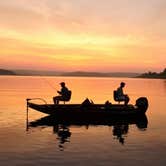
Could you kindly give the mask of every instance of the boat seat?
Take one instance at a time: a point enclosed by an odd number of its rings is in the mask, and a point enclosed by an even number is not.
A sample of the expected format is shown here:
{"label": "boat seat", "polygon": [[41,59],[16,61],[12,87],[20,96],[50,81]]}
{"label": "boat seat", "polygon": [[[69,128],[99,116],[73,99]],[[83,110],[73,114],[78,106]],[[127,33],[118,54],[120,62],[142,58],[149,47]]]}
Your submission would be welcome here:
{"label": "boat seat", "polygon": [[61,100],[65,103],[64,104],[70,100]]}
{"label": "boat seat", "polygon": [[69,90],[67,95],[64,100],[60,100],[64,102],[65,105],[65,101],[66,102],[70,101],[72,92]]}
{"label": "boat seat", "polygon": [[118,98],[117,91],[115,89],[113,92],[113,96],[114,100],[118,102],[120,105],[120,102],[124,102],[124,100]]}

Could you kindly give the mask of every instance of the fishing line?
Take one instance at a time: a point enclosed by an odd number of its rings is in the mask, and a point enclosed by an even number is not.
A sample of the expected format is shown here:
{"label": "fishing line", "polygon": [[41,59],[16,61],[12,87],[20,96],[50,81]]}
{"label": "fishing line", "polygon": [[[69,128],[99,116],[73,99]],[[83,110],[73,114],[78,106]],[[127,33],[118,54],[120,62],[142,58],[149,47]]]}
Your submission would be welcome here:
{"label": "fishing line", "polygon": [[45,81],[45,83],[46,83],[53,89],[57,91],[57,90],[47,79],[42,76],[40,76],[41,80]]}

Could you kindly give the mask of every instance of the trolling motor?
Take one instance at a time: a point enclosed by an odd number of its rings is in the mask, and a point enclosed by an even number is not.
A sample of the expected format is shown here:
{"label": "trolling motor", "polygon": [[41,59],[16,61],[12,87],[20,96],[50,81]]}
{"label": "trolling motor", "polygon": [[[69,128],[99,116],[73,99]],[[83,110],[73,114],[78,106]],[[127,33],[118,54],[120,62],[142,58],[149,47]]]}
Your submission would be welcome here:
{"label": "trolling motor", "polygon": [[46,100],[45,100],[41,98],[27,98],[26,100],[27,106],[27,110],[26,108],[27,112],[27,116],[28,115],[28,111],[29,105],[30,104],[29,101],[32,100],[39,100],[43,101],[47,106],[47,104]]}
{"label": "trolling motor", "polygon": [[27,98],[26,101],[27,101],[27,105],[28,105],[30,100],[40,100],[44,102],[46,104],[47,104],[46,100],[45,100],[41,98]]}

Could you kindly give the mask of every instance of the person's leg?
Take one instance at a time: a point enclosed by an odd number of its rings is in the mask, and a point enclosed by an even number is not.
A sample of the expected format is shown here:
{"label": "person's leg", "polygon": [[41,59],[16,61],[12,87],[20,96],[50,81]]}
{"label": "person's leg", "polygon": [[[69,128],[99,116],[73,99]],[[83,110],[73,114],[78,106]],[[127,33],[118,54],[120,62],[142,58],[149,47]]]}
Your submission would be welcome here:
{"label": "person's leg", "polygon": [[59,104],[59,99],[56,99],[56,104]]}
{"label": "person's leg", "polygon": [[54,104],[59,104],[59,99],[60,101],[61,96],[57,96],[53,97],[53,100]]}
{"label": "person's leg", "polygon": [[127,105],[128,104],[130,99],[129,99],[128,95],[125,95],[125,105]]}
{"label": "person's leg", "polygon": [[57,96],[53,97],[53,101],[55,105],[56,103],[56,97]]}

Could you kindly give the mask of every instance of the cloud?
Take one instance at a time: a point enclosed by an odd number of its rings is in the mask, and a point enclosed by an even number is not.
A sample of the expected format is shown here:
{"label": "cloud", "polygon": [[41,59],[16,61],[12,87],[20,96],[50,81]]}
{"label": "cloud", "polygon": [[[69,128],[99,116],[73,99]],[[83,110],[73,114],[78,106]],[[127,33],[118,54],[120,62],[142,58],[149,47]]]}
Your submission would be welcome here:
{"label": "cloud", "polygon": [[[11,1],[7,0],[4,2],[0,2],[0,17],[1,21],[0,22],[1,26],[5,26],[8,28],[14,29],[21,32],[30,33],[37,32],[42,34],[48,31],[62,31],[66,33],[76,33],[101,34],[109,36],[116,36],[137,35],[158,35],[162,36],[165,31],[165,19],[166,15],[165,11],[166,3],[164,0],[153,0],[149,1],[139,0],[115,0],[90,0],[92,1],[86,0],[61,0],[63,1],[55,0],[13,0]],[[160,33],[159,31],[160,26]]]}
{"label": "cloud", "polygon": [[43,15],[43,13],[39,12],[39,11],[27,6],[20,5],[14,4],[6,5],[8,4],[1,4],[1,1],[0,4],[0,23],[1,29],[11,30],[14,31],[21,33],[28,33],[32,34],[45,28],[45,26],[47,27],[46,21]]}

